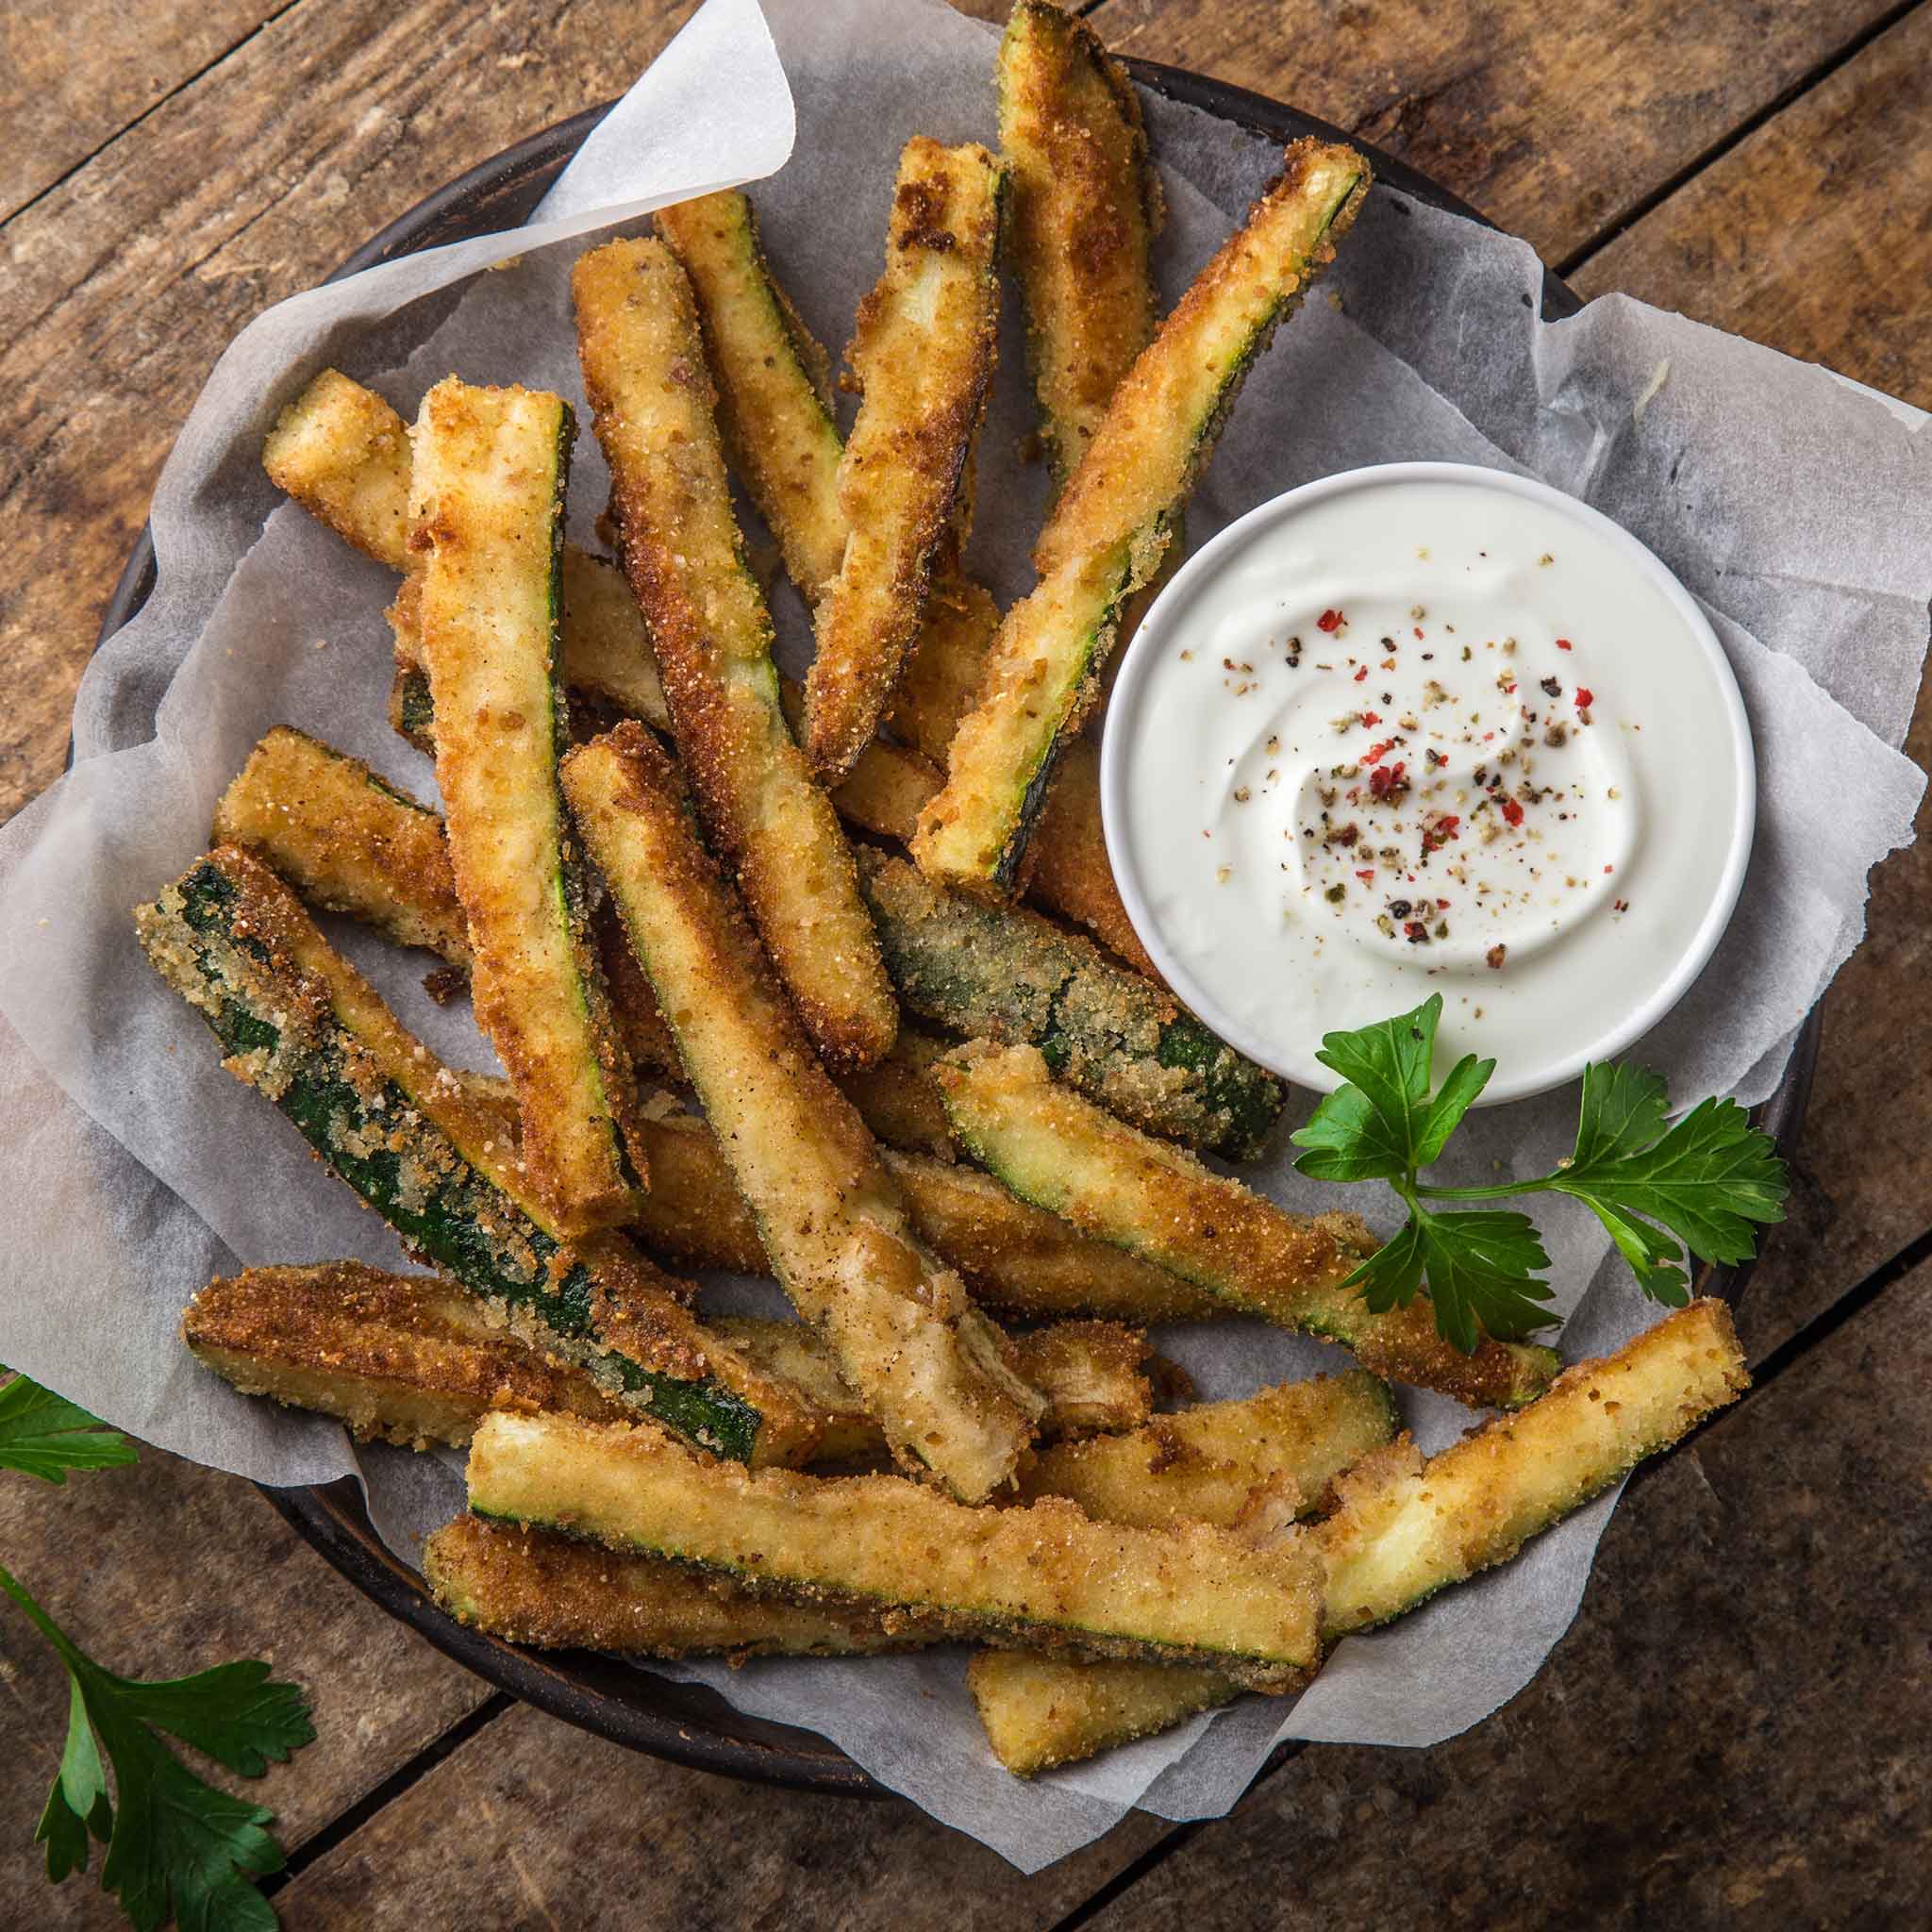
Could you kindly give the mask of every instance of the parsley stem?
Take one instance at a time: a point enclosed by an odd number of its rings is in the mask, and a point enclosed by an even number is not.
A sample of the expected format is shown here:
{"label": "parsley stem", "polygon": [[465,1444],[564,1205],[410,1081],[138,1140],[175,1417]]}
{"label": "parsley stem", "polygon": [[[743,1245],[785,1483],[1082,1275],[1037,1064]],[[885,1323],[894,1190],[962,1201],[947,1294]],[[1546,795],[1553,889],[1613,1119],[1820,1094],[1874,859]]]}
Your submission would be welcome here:
{"label": "parsley stem", "polygon": [[1526,1193],[1548,1191],[1555,1183],[1555,1176],[1476,1187],[1442,1187],[1418,1182],[1414,1184],[1414,1194],[1423,1197],[1446,1200],[1482,1200],[1502,1199]]}

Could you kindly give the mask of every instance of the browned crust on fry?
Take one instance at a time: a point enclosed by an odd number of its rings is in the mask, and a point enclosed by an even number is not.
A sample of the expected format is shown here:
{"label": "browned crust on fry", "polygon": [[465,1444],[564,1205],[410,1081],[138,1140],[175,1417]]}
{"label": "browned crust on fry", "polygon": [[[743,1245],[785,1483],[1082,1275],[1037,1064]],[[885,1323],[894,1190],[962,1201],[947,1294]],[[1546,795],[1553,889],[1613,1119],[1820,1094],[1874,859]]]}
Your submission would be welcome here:
{"label": "browned crust on fry", "polygon": [[1042,437],[1057,478],[1065,481],[1091,439],[1121,379],[1154,335],[1158,318],[1149,254],[1164,215],[1158,178],[1150,162],[1138,93],[1124,70],[1086,23],[1041,0],[1019,0],[1008,20],[998,60],[1001,143],[1011,168],[1012,250],[1027,308],[1029,361],[1041,413]]}
{"label": "browned crust on fry", "polygon": [[1134,927],[1121,897],[1108,856],[1099,792],[1099,753],[1086,739],[1074,739],[1066,745],[1029,854],[1028,897],[1087,929],[1120,958],[1164,990],[1166,985]]}
{"label": "browned crust on fry", "polygon": [[291,882],[313,907],[358,918],[399,943],[425,948],[465,969],[470,958],[468,927],[451,872],[441,817],[382,781],[365,763],[284,725],[266,733],[216,806],[211,840],[254,851]]}
{"label": "browned crust on fry", "polygon": [[903,151],[881,279],[860,305],[848,360],[864,397],[841,462],[838,494],[849,531],[838,576],[817,607],[816,652],[807,683],[808,747],[816,769],[827,776],[843,775],[874,735],[919,628],[934,565],[948,531],[991,386],[995,355],[998,296],[994,267],[1005,178],[1003,164],[978,145],[949,148],[918,136]]}
{"label": "browned crust on fry", "polygon": [[891,1046],[897,1013],[838,819],[784,724],[770,655],[771,621],[745,560],[729,497],[693,297],[675,256],[659,242],[611,242],[580,258],[573,274],[580,358],[598,434],[609,460],[624,568],[650,625],[675,737],[706,827],[732,864],[751,912],[815,1042],[840,1067],[865,1065]]}
{"label": "browned crust on fry", "polygon": [[191,1351],[242,1392],[336,1416],[362,1440],[385,1440],[418,1450],[433,1441],[462,1447],[489,1409],[559,1410],[597,1422],[620,1421],[626,1411],[586,1371],[545,1353],[490,1318],[474,1299],[432,1276],[403,1276],[347,1260],[310,1267],[263,1267],[208,1282],[183,1312],[182,1334]]}
{"label": "browned crust on fry", "polygon": [[890,1634],[876,1613],[838,1606],[809,1607],[746,1595],[687,1568],[645,1556],[623,1553],[552,1532],[465,1515],[433,1534],[424,1546],[424,1574],[441,1607],[459,1622],[508,1641],[541,1648],[586,1648],[663,1658],[712,1656],[839,1656],[878,1654],[937,1641],[903,1619]]}

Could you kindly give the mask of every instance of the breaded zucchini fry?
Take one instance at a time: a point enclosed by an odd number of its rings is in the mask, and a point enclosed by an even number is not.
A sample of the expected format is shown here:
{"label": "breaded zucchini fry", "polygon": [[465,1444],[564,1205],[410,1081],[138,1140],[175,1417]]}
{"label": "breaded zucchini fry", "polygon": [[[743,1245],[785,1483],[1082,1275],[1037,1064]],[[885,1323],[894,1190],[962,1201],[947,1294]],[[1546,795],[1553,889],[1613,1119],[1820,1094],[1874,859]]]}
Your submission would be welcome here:
{"label": "breaded zucchini fry", "polygon": [[1242,228],[1211,259],[1121,385],[1035,547],[1041,583],[1002,623],[977,707],[961,724],[949,755],[947,786],[924,813],[913,854],[929,877],[991,895],[1010,892],[1020,878],[1026,842],[1050,784],[1057,755],[1093,703],[1124,604],[1159,568],[1178,515],[1243,376],[1276,325],[1329,258],[1367,192],[1368,165],[1351,150],[1305,138],[1286,150],[1284,176],[1258,200]]}
{"label": "breaded zucchini fry", "polygon": [[216,806],[210,840],[255,852],[291,882],[312,907],[356,918],[398,943],[425,949],[466,970],[471,958],[467,923],[457,892],[441,816],[386,783],[366,764],[291,728],[276,725],[263,737]]}
{"label": "breaded zucchini fry", "polygon": [[381,1440],[419,1451],[432,1443],[466,1445],[482,1415],[494,1408],[571,1413],[597,1423],[623,1420],[626,1411],[587,1371],[549,1355],[489,1314],[485,1304],[434,1275],[397,1275],[346,1260],[309,1267],[263,1267],[210,1281],[183,1311],[182,1333],[191,1353],[239,1391],[340,1419],[361,1440]]}
{"label": "breaded zucchini fry", "polygon": [[1058,1498],[1013,1508],[969,1508],[923,1485],[885,1474],[826,1479],[779,1472],[752,1474],[695,1457],[658,1429],[588,1425],[569,1417],[491,1414],[478,1426],[468,1463],[473,1513],[560,1529],[611,1545],[670,1557],[795,1600],[860,1603],[889,1614],[906,1609],[956,1634],[1151,1660],[1213,1664],[1251,1688],[1280,1690],[1299,1682],[1319,1650],[1320,1565],[1294,1544],[1260,1550],[1205,1524],[1161,1533],[1096,1524]]}
{"label": "breaded zucchini fry", "polygon": [[908,861],[868,848],[858,855],[860,877],[893,983],[908,1009],[954,1033],[1004,1043],[1036,1043],[1064,1078],[1125,1119],[1193,1147],[1244,1159],[1258,1153],[1285,1101],[1279,1080],[1218,1039],[1159,988],[1107,958],[1091,941],[1064,931],[1024,908],[996,906],[934,886]]}
{"label": "breaded zucchini fry", "polygon": [[1601,1493],[1645,1458],[1669,1446],[1750,1385],[1727,1305],[1707,1297],[1670,1314],[1611,1356],[1573,1365],[1539,1399],[1512,1416],[1499,1417],[1431,1457],[1422,1459],[1406,1441],[1374,1457],[1340,1483],[1341,1507],[1314,1531],[1327,1576],[1324,1624],[1327,1641],[1389,1621],[1443,1588],[1513,1557],[1524,1541]]}
{"label": "breaded zucchini fry", "polygon": [[683,271],[662,242],[621,240],[585,254],[573,271],[580,360],[613,482],[612,502],[625,570],[652,631],[678,746],[709,836],[735,869],[749,909],[815,1043],[841,1068],[865,1065],[890,1048],[898,1017],[838,820],[785,725],[771,653],[771,619],[746,561],[729,497],[693,300]]}
{"label": "breaded zucchini fry", "polygon": [[561,517],[574,417],[559,397],[515,389],[478,389],[449,377],[425,395],[414,438],[411,548],[423,557],[420,620],[425,658],[438,712],[437,768],[454,875],[470,931],[475,1016],[509,1074],[522,1118],[522,1157],[555,1225],[572,1233],[628,1219],[638,1182],[622,1134],[635,1079],[613,1024],[590,929],[584,882],[566,831],[556,761],[568,735],[562,692],[554,676]]}
{"label": "breaded zucchini fry", "polygon": [[[383,398],[331,368],[322,372],[284,411],[264,445],[263,461],[272,481],[358,551],[406,575],[415,567],[408,547],[411,459],[408,425]],[[572,688],[667,730],[668,719],[643,621],[619,573],[610,565],[566,544],[562,557],[561,675]],[[407,582],[390,619],[397,639],[400,683],[421,668],[417,586]],[[425,678],[400,699],[404,709],[428,706]]]}
{"label": "breaded zucchini fry", "polygon": [[962,1148],[1023,1197],[1069,1219],[1081,1230],[1168,1269],[1244,1312],[1341,1342],[1379,1376],[1440,1390],[1474,1405],[1517,1407],[1542,1392],[1558,1366],[1552,1349],[1486,1339],[1474,1356],[1464,1356],[1438,1334],[1426,1297],[1419,1296],[1406,1308],[1376,1314],[1344,1280],[1374,1245],[1374,1235],[1353,1215],[1326,1214],[1311,1220],[1288,1213],[1237,1181],[1221,1178],[1185,1152],[1137,1131],[1051,1078],[1044,1058],[1031,1046],[1004,1050],[971,1041],[938,1063],[934,1072]]}
{"label": "breaded zucchini fry", "polygon": [[876,1655],[933,1641],[909,1621],[889,1633],[875,1612],[834,1605],[806,1606],[729,1591],[690,1568],[549,1532],[464,1515],[429,1537],[424,1548],[424,1574],[438,1601],[458,1622],[509,1641],[545,1648],[586,1648],[662,1657]]}
{"label": "breaded zucchini fry", "polygon": [[591,1372],[607,1391],[722,1454],[766,1461],[809,1454],[810,1422],[793,1397],[704,1332],[687,1305],[691,1289],[662,1274],[618,1235],[558,1238],[527,1186],[500,1108],[441,1064],[403,1029],[364,979],[328,945],[291,893],[256,859],[235,848],[217,848],[135,916],[140,941],[156,969],[202,1016],[225,1049],[227,1069],[272,1099],[325,1162],[391,1224],[416,1257],[446,1273],[527,1338]]}
{"label": "breaded zucchini fry", "polygon": [[844,775],[877,728],[920,626],[936,559],[946,536],[991,384],[999,307],[996,261],[1006,174],[1004,163],[977,144],[950,147],[916,136],[902,151],[881,278],[860,305],[847,360],[863,398],[839,474],[839,494],[848,531],[839,574],[817,603],[815,656],[807,680],[807,744],[815,768],[829,778]]}
{"label": "breaded zucchini fry", "polygon": [[1059,1444],[1042,1452],[1020,1487],[1023,1500],[1047,1494],[1065,1496],[1096,1519],[1153,1528],[1192,1519],[1268,1536],[1284,1522],[1313,1513],[1341,1473],[1394,1438],[1400,1422],[1387,1386],[1364,1371],[1278,1385],[1240,1400],[1200,1405],[1158,1417],[1137,1430]]}
{"label": "breaded zucchini fry", "polygon": [[1001,145],[1011,171],[1012,251],[1027,312],[1030,371],[1041,408],[1042,437],[1057,481],[1065,483],[1096,433],[1116,388],[1156,332],[1158,317],[1150,254],[1164,213],[1158,178],[1150,161],[1139,98],[1131,80],[1087,24],[1045,0],[1018,0],[1008,20],[998,57],[997,86]]}
{"label": "breaded zucchini fry", "polygon": [[1172,1728],[1192,1715],[1231,1703],[1244,1688],[1224,1673],[1211,1668],[1162,1666],[1123,1661],[1071,1661],[1049,1654],[992,1648],[977,1651],[968,1662],[967,1685],[995,1758],[1008,1771],[1024,1778]]}
{"label": "breaded zucchini fry", "polygon": [[[1742,1358],[1725,1305],[1707,1299],[1677,1311],[1610,1357],[1571,1367],[1540,1399],[1512,1416],[1498,1418],[1425,1461],[1407,1438],[1370,1456],[1337,1482],[1341,1507],[1306,1534],[1324,1561],[1324,1641],[1391,1620],[1447,1586],[1514,1556],[1524,1543],[1607,1489],[1642,1459],[1668,1447],[1748,1386]],[[1087,1757],[1228,1701],[1240,1687],[1215,1674],[1129,1666],[1076,1667],[1056,1658],[986,1651],[969,1665],[969,1685],[999,1761],[1021,1775]]]}
{"label": "breaded zucchini fry", "polygon": [[719,423],[736,472],[779,544],[788,576],[810,605],[841,571],[849,530],[836,483],[843,447],[832,408],[827,352],[811,335],[765,261],[752,203],[739,191],[724,191],[661,209],[654,225],[687,271],[696,300],[705,347],[717,390]]}
{"label": "breaded zucchini fry", "polygon": [[1119,958],[1164,991],[1166,986],[1128,916],[1109,866],[1100,801],[1098,747],[1086,738],[1077,736],[1067,742],[1040,820],[1039,835],[1033,845],[1027,896],[1084,928]]}
{"label": "breaded zucchini fry", "polygon": [[564,782],[577,822],[675,1036],[683,1065],[754,1215],[775,1274],[802,1315],[827,1335],[847,1379],[877,1416],[896,1457],[929,1469],[964,1499],[981,1502],[1010,1482],[1043,1405],[1008,1364],[1004,1338],[972,1304],[959,1278],[921,1241],[865,1124],[815,1059],[743,919],[691,832],[674,767],[654,739],[629,721],[565,760]]}
{"label": "breaded zucchini fry", "polygon": [[[588,1373],[527,1341],[477,1301],[436,1275],[401,1275],[345,1261],[308,1266],[264,1267],[208,1283],[184,1311],[183,1336],[192,1354],[240,1391],[341,1419],[358,1436],[420,1449],[434,1441],[463,1447],[484,1412],[556,1410],[600,1422],[625,1420],[628,1411]],[[1144,1332],[1102,1323],[1072,1323],[1015,1339],[1017,1357],[1039,1371],[1050,1403],[1045,1430],[1054,1439],[1074,1440],[1099,1430],[1137,1428],[1148,1419],[1153,1392],[1141,1367],[1149,1354]],[[783,1383],[810,1422],[813,1460],[838,1463],[885,1456],[884,1438],[841,1378],[823,1339],[803,1324],[738,1317],[706,1323],[707,1334],[775,1382]]]}

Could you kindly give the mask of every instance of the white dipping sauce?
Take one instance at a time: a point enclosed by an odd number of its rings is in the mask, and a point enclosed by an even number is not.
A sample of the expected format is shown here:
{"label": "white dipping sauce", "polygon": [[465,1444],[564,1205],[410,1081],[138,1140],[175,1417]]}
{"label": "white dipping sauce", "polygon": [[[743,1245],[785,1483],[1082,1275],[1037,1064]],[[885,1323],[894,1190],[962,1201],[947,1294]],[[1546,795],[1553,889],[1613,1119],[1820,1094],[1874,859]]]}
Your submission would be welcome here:
{"label": "white dipping sauce", "polygon": [[1490,1101],[1541,1090],[1626,1044],[1681,994],[1716,942],[1740,885],[1756,795],[1748,733],[1735,683],[1708,625],[1661,565],[1622,530],[1554,492],[1486,471],[1415,464],[1328,480],[1243,518],[1177,576],[1132,645],[1108,722],[1103,787],[1109,850],[1134,924],[1184,1000],[1251,1056],[1310,1086],[1335,1084],[1312,1057],[1324,1031],[1371,1024],[1442,993],[1438,1072],[1467,1051],[1498,1060]]}

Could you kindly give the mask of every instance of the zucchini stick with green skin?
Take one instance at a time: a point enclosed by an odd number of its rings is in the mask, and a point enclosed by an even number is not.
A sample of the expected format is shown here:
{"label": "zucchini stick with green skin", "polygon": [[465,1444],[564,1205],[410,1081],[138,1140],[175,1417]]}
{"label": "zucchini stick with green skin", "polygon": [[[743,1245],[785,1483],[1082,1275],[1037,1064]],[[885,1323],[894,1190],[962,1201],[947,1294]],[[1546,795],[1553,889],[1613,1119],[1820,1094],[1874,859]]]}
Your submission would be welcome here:
{"label": "zucchini stick with green skin", "polygon": [[[1674,1313],[1611,1356],[1572,1366],[1535,1402],[1424,1459],[1407,1438],[1369,1456],[1337,1481],[1340,1507],[1304,1535],[1324,1562],[1325,1641],[1390,1621],[1457,1581],[1512,1557],[1524,1542],[1607,1490],[1642,1460],[1671,1446],[1749,1385],[1726,1306],[1707,1298]],[[1219,1674],[1116,1665],[1077,1668],[1053,1657],[987,1651],[969,1665],[969,1684],[997,1757],[1022,1776],[1157,1732],[1231,1699],[1240,1688]]]}
{"label": "zucchini stick with green skin", "polygon": [[[598,1423],[627,1420],[625,1407],[587,1371],[525,1340],[474,1297],[436,1275],[399,1274],[346,1261],[308,1266],[263,1267],[208,1283],[183,1313],[183,1337],[192,1354],[240,1391],[342,1420],[358,1438],[421,1449],[433,1442],[464,1447],[484,1413],[558,1411]],[[1141,1426],[1151,1411],[1145,1333],[1108,1324],[1075,1322],[1016,1338],[1015,1348],[1048,1393],[1047,1433],[1058,1441]],[[887,1453],[878,1428],[844,1384],[822,1339],[802,1323],[738,1317],[705,1324],[707,1335],[789,1391],[808,1419],[814,1462],[876,1460]]]}
{"label": "zucchini stick with green skin", "polygon": [[995,355],[999,295],[995,267],[1006,177],[1005,164],[977,144],[948,147],[917,136],[902,151],[880,280],[861,303],[847,359],[863,399],[841,461],[837,488],[848,532],[839,573],[816,604],[816,651],[807,682],[807,743],[816,770],[829,778],[847,773],[876,729],[920,627],[936,560],[947,535],[991,387]]}
{"label": "zucchini stick with green skin", "polygon": [[775,1274],[801,1314],[827,1336],[847,1379],[876,1414],[896,1457],[927,1469],[967,1502],[983,1502],[1011,1482],[1044,1405],[1009,1364],[1007,1341],[972,1303],[960,1279],[917,1236],[902,1197],[863,1123],[814,1058],[737,907],[692,834],[674,766],[642,727],[629,722],[568,758],[563,779],[581,833],[604,876],[675,1037],[682,1062],[754,1216]]}
{"label": "zucchini stick with green skin", "polygon": [[923,816],[913,856],[931,878],[990,895],[1008,894],[1020,880],[1026,843],[1052,780],[1057,753],[1091,708],[1125,602],[1158,571],[1179,514],[1247,370],[1350,226],[1369,183],[1368,164],[1351,150],[1305,139],[1286,150],[1284,176],[1257,202],[1244,225],[1211,259],[1122,383],[1035,546],[1039,587],[1008,613],[995,641],[978,704],[959,727],[949,755],[947,785]]}
{"label": "zucchini stick with green skin", "polygon": [[957,1135],[969,1155],[1024,1198],[1069,1219],[1078,1228],[1172,1271],[1246,1313],[1342,1343],[1379,1376],[1441,1391],[1474,1405],[1516,1407],[1542,1393],[1557,1367],[1550,1348],[1486,1340],[1467,1357],[1437,1333],[1429,1302],[1420,1295],[1406,1307],[1374,1314],[1345,1279],[1375,1243],[1367,1227],[1353,1215],[1330,1214],[1311,1219],[1290,1214],[1240,1183],[1216,1175],[1185,1152],[1146,1136],[1052,1079],[1041,1055],[1030,1046],[1001,1050],[974,1041],[947,1056],[934,1070]]}
{"label": "zucchini stick with green skin", "polygon": [[1006,1044],[1037,1044],[1060,1075],[1096,1101],[1155,1133],[1239,1160],[1257,1155],[1285,1103],[1279,1080],[1218,1039],[1158,987],[1107,958],[1093,944],[1023,908],[993,905],[934,886],[905,859],[869,849],[858,855],[861,883],[893,983],[908,1009],[953,1033]]}
{"label": "zucchini stick with green skin", "polygon": [[760,1461],[802,1457],[811,1449],[812,1422],[792,1395],[705,1332],[688,1307],[691,1289],[662,1274],[619,1235],[558,1236],[527,1186],[500,1108],[448,1070],[401,1026],[367,982],[328,945],[291,892],[258,861],[236,848],[216,848],[135,916],[139,940],[160,975],[200,1013],[224,1049],[228,1070],[271,1099],[332,1171],[390,1224],[414,1256],[443,1272],[528,1339],[590,1371],[608,1392],[722,1454]]}
{"label": "zucchini stick with green skin", "polygon": [[997,61],[997,89],[1001,147],[1010,165],[1012,252],[1027,313],[1029,361],[1046,451],[1057,480],[1064,484],[1096,433],[1116,388],[1157,331],[1158,313],[1151,268],[1152,244],[1163,219],[1162,192],[1149,156],[1138,93],[1125,72],[1087,24],[1044,0],[1019,0],[1008,17]]}
{"label": "zucchini stick with green skin", "polygon": [[556,1225],[572,1233],[629,1219],[638,1182],[622,1133],[635,1081],[614,1024],[591,933],[585,888],[565,824],[556,764],[569,734],[562,692],[555,675],[560,530],[573,416],[559,397],[518,389],[478,389],[449,378],[425,395],[414,439],[411,548],[423,557],[421,616],[424,654],[438,708],[437,768],[454,875],[470,931],[474,1008],[513,1083],[522,1122],[522,1158]]}
{"label": "zucchini stick with green skin", "polygon": [[1203,1524],[1158,1532],[1097,1524],[1059,1498],[1009,1508],[972,1508],[899,1476],[865,1475],[834,1479],[777,1472],[752,1474],[697,1457],[657,1429],[591,1426],[569,1417],[489,1415],[473,1441],[467,1475],[472,1513],[564,1530],[620,1549],[667,1557],[794,1601],[862,1604],[891,1617],[902,1610],[953,1634],[1158,1661],[1211,1663],[1253,1689],[1284,1690],[1300,1682],[1319,1650],[1319,1565],[1295,1545],[1260,1550]]}
{"label": "zucchini stick with green skin", "polygon": [[[753,502],[778,539],[791,579],[809,605],[840,572],[849,530],[838,490],[842,448],[825,391],[826,352],[809,335],[763,258],[751,202],[730,190],[659,211],[656,225],[685,265],[695,294],[727,447]],[[920,811],[940,790],[952,737],[975,700],[1001,614],[990,591],[942,562],[934,572],[919,639],[904,663],[888,721],[913,752],[875,738],[832,797],[847,821],[905,843],[915,835]],[[1028,890],[1033,901],[1088,929],[1146,976],[1159,978],[1124,913],[1100,835],[1096,766],[1071,757],[1042,812],[1037,861]],[[803,727],[786,696],[795,735]]]}
{"label": "zucchini stick with green skin", "polygon": [[622,240],[581,256],[572,273],[580,363],[613,481],[611,501],[624,567],[652,632],[679,751],[708,834],[734,869],[748,908],[816,1045],[840,1068],[866,1065],[890,1048],[898,1017],[838,819],[787,728],[771,656],[772,624],[747,561],[731,505],[693,299],[682,269],[661,242]]}

